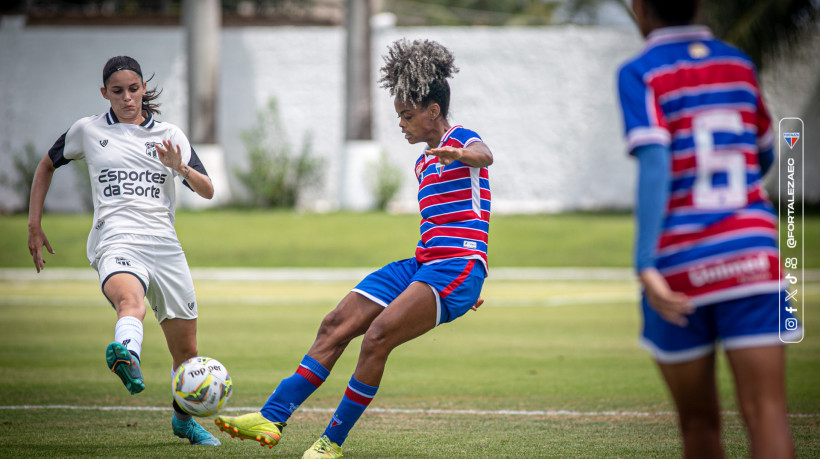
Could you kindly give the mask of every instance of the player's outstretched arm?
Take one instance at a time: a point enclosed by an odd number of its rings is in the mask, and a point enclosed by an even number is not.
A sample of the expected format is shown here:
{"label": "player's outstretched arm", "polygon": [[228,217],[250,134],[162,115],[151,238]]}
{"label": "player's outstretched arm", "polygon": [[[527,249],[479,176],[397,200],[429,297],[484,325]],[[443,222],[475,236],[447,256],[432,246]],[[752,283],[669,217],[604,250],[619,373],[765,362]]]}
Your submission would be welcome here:
{"label": "player's outstretched arm", "polygon": [[182,163],[181,156],[181,151],[178,144],[174,146],[170,140],[163,140],[162,144],[155,145],[159,158],[163,165],[177,171],[188,183],[195,192],[206,199],[211,199],[214,194],[214,190],[213,185],[209,177],[200,173],[187,165]]}
{"label": "player's outstretched arm", "polygon": [[493,162],[493,156],[488,146],[482,142],[474,142],[466,148],[459,148],[447,146],[425,150],[425,153],[439,157],[442,164],[448,165],[457,160],[472,167],[485,167],[490,166]]}
{"label": "player's outstretched arm", "polygon": [[45,246],[49,253],[55,254],[42,228],[41,223],[45,198],[51,183],[55,169],[49,156],[47,154],[39,163],[33,179],[30,197],[28,227],[28,247],[38,274],[43,269],[46,262],[43,258],[42,249]]}

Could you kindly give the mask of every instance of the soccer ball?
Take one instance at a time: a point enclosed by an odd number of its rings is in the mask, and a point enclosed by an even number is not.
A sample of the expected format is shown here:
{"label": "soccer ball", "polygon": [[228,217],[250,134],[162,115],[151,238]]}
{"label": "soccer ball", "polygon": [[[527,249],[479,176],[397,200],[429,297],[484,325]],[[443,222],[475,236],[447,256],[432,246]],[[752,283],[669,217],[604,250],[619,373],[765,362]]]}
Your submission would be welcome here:
{"label": "soccer ball", "polygon": [[186,413],[197,416],[208,416],[214,414],[226,405],[232,393],[232,383],[226,367],[217,360],[207,357],[198,356],[190,359],[179,366],[173,377],[172,388],[175,401]]}

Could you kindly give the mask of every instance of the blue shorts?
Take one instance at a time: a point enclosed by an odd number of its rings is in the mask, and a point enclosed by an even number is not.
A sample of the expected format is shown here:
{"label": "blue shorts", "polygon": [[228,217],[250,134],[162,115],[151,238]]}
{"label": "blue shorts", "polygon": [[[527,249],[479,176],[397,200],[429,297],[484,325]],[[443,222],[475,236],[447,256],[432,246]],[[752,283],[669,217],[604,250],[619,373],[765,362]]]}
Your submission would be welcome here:
{"label": "blue shorts", "polygon": [[485,268],[481,261],[476,259],[453,258],[430,264],[420,264],[415,258],[411,258],[391,263],[372,273],[360,282],[352,291],[358,293],[379,304],[386,307],[414,282],[422,282],[430,285],[436,297],[437,312],[436,325],[452,321],[466,313],[477,302],[485,277]]}
{"label": "blue shorts", "polygon": [[786,292],[757,295],[698,307],[693,314],[689,315],[687,326],[681,327],[666,321],[649,305],[644,294],[642,300],[642,310],[644,320],[641,345],[649,351],[658,362],[665,364],[681,363],[691,361],[713,353],[718,341],[727,350],[765,346],[782,345],[780,322],[786,323],[782,336],[784,340],[798,339],[802,332],[795,316],[784,310],[778,311],[785,302]]}

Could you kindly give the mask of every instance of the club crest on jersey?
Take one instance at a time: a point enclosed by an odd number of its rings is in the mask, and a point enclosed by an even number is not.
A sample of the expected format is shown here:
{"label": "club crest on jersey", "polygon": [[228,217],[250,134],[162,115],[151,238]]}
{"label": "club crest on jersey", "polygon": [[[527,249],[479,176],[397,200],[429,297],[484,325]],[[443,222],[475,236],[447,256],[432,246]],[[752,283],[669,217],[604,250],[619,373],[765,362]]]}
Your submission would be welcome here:
{"label": "club crest on jersey", "polygon": [[104,139],[99,141],[100,144],[103,148],[107,146],[108,142],[108,139]]}
{"label": "club crest on jersey", "polygon": [[794,146],[795,146],[798,141],[800,137],[800,132],[784,132],[783,137],[785,141],[792,150]]}
{"label": "club crest on jersey", "polygon": [[435,164],[435,165],[438,176],[441,177],[445,165],[439,162]]}
{"label": "club crest on jersey", "polygon": [[708,47],[702,43],[698,42],[690,44],[688,48],[688,52],[690,56],[694,59],[701,59],[707,57],[710,53]]}
{"label": "club crest on jersey", "polygon": [[146,155],[152,158],[158,158],[158,156],[157,151],[155,146],[157,142],[150,141],[145,143],[146,149]]}
{"label": "club crest on jersey", "polygon": [[416,164],[415,169],[415,173],[418,180],[419,178],[420,180],[424,165],[423,161],[418,161]]}

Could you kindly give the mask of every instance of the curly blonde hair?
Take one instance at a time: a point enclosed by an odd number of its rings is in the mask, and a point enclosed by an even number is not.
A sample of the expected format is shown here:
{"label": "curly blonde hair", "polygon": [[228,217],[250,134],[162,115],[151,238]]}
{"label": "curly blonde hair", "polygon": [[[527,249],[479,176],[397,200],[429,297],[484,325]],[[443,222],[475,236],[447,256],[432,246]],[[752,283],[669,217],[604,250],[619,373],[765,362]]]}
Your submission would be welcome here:
{"label": "curly blonde hair", "polygon": [[388,54],[384,56],[385,65],[380,69],[382,75],[379,81],[380,87],[389,89],[391,95],[399,97],[403,101],[426,106],[432,101],[440,104],[442,115],[446,118],[448,109],[450,92],[447,80],[460,70],[454,64],[454,56],[449,50],[437,42],[428,40],[415,40],[411,42],[404,38],[394,42],[388,49]]}

